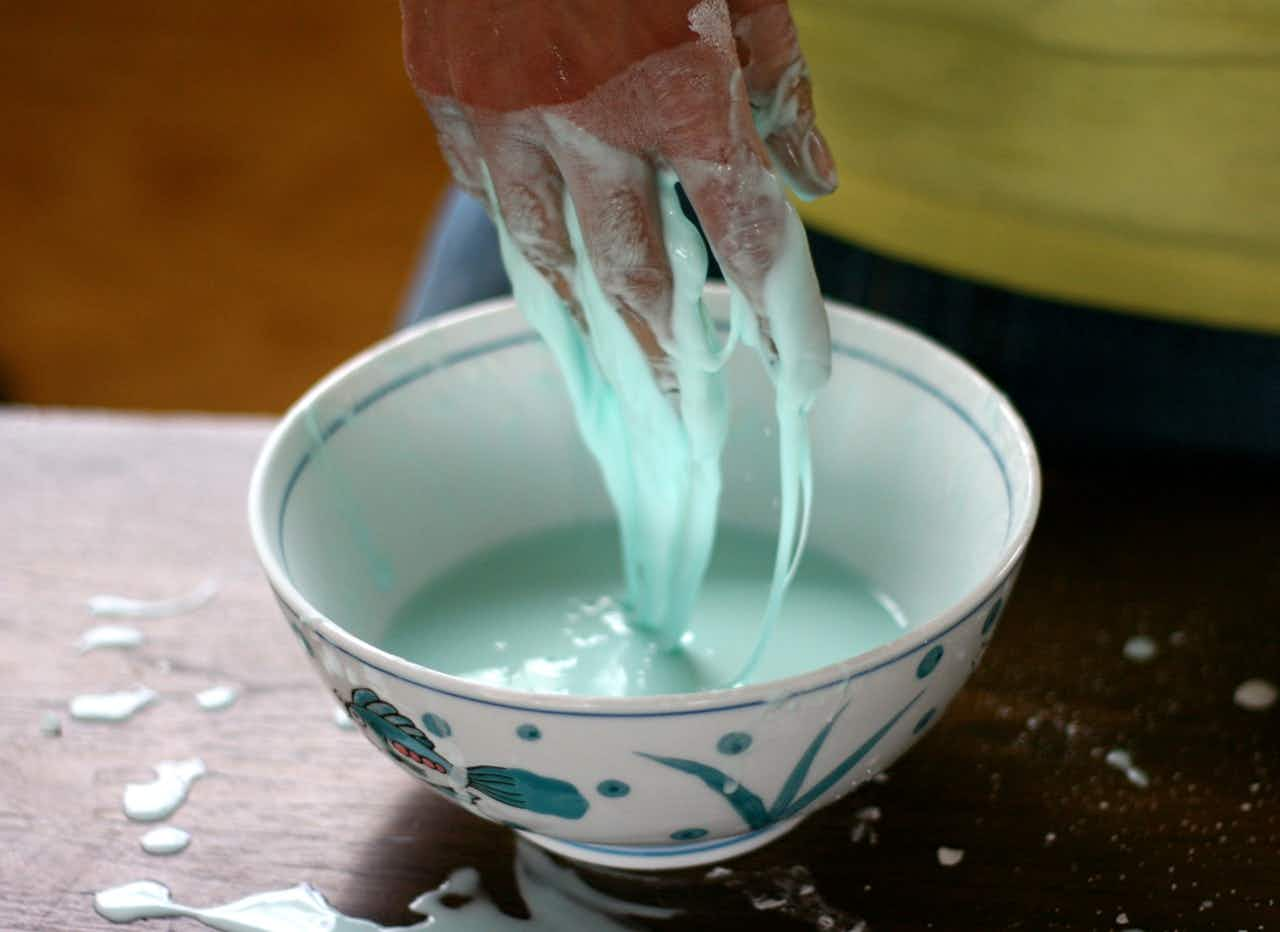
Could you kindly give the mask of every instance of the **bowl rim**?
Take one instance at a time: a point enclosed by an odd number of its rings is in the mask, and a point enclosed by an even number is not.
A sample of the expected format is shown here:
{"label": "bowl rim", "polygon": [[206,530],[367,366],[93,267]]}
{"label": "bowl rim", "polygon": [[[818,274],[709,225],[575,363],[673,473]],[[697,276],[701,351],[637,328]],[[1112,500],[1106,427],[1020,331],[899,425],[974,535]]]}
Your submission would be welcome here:
{"label": "bowl rim", "polygon": [[[282,443],[313,404],[355,373],[401,346],[463,322],[509,311],[515,298],[505,295],[444,313],[383,339],[345,361],[319,380],[287,410],[263,443],[253,468],[248,495],[248,518],[254,548],[272,589],[300,621],[335,649],[397,679],[442,694],[495,706],[534,712],[628,717],[687,711],[724,711],[806,695],[868,674],[903,660],[936,642],[979,612],[1020,566],[1038,515],[1042,490],[1041,466],[1034,442],[1022,418],[1004,394],[965,359],[916,330],[867,311],[823,297],[829,313],[855,317],[861,325],[919,344],[950,362],[967,379],[991,394],[1000,419],[1009,425],[1016,440],[1016,459],[1027,475],[1027,506],[1020,522],[1013,526],[991,569],[965,593],[927,621],[870,650],[812,670],[754,684],[689,693],[620,696],[538,693],[480,683],[411,662],[361,639],[318,611],[295,587],[274,551],[265,508],[268,478],[278,463]],[[709,283],[704,293],[728,296],[726,285]]]}

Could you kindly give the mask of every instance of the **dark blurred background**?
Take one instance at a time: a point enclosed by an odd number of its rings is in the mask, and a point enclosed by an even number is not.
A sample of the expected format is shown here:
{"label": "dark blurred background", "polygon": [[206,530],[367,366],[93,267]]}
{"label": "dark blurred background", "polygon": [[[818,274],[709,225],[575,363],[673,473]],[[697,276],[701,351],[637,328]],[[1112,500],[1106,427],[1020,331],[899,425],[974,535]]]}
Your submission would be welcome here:
{"label": "dark blurred background", "polygon": [[90,3],[8,4],[0,36],[0,126],[0,402],[162,409],[281,411],[321,374],[390,330],[418,244],[447,176],[430,127],[401,70],[397,6],[324,0],[270,5],[247,0]]}

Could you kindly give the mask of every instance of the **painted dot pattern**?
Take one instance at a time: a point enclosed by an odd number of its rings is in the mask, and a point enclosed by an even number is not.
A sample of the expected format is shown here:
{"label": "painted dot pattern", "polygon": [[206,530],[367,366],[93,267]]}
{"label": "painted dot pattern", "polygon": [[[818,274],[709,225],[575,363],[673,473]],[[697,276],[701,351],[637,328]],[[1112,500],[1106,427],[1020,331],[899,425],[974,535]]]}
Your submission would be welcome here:
{"label": "painted dot pattern", "polygon": [[678,841],[689,841],[701,838],[708,834],[707,829],[694,827],[678,830],[670,834],[671,839]]}
{"label": "painted dot pattern", "polygon": [[983,635],[988,634],[994,627],[998,619],[1003,606],[1003,599],[999,598],[992,606],[983,623],[981,631]]}
{"label": "painted dot pattern", "polygon": [[597,786],[597,790],[600,795],[610,798],[619,798],[627,796],[630,792],[630,786],[626,783],[622,781],[614,779],[610,779],[600,782]]}
{"label": "painted dot pattern", "polygon": [[721,754],[734,755],[742,753],[750,747],[753,739],[748,733],[738,731],[727,733],[721,737],[717,743],[717,749]]}
{"label": "painted dot pattern", "polygon": [[422,721],[423,725],[427,732],[439,738],[447,738],[451,736],[452,732],[451,726],[444,719],[437,715],[431,713],[423,714]]}
{"label": "painted dot pattern", "polygon": [[918,679],[922,679],[930,675],[937,666],[943,655],[944,651],[943,645],[939,644],[934,646],[927,652],[918,665],[916,673]]}
{"label": "painted dot pattern", "polygon": [[523,740],[530,741],[538,741],[542,736],[540,729],[535,725],[527,723],[517,727],[516,731],[516,735]]}

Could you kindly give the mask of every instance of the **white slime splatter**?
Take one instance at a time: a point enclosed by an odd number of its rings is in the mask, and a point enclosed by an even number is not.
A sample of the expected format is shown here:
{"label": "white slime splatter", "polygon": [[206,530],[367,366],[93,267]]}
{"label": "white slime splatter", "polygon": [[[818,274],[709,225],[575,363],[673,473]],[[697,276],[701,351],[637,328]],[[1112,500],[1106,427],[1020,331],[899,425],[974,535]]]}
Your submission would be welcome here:
{"label": "white slime splatter", "polygon": [[205,765],[199,758],[180,761],[162,761],[155,765],[156,779],[148,783],[135,783],[126,785],[123,800],[124,813],[131,819],[138,821],[157,821],[167,818],[186,800],[191,784],[206,773]]}
{"label": "white slime splatter", "polygon": [[878,843],[878,834],[874,826],[882,819],[882,810],[877,806],[867,806],[858,810],[854,815],[854,822],[850,831],[850,841],[856,844],[866,841],[873,845]]}
{"label": "white slime splatter", "polygon": [[963,860],[965,853],[963,849],[952,848],[944,846],[940,846],[937,850],[937,859],[939,864],[944,867],[952,867],[957,865]]}
{"label": "white slime splatter", "polygon": [[74,697],[69,704],[69,712],[74,719],[89,721],[122,721],[128,719],[153,701],[158,696],[154,691],[144,686],[140,686],[135,689],[102,694],[84,694]]}
{"label": "white slime splatter", "polygon": [[1130,782],[1140,788],[1146,788],[1149,784],[1149,778],[1145,771],[1135,766],[1128,751],[1121,749],[1113,749],[1106,754],[1105,761],[1112,768],[1122,771]]}
{"label": "white slime splatter", "polygon": [[[94,899],[94,909],[109,921],[121,923],[150,918],[187,917],[224,932],[391,932],[505,932],[623,932],[627,927],[608,917],[626,915],[660,919],[670,918],[678,911],[625,902],[596,891],[581,881],[571,870],[554,864],[547,855],[524,843],[518,849],[516,863],[517,886],[531,916],[526,921],[501,912],[480,887],[478,873],[469,867],[455,870],[441,886],[418,897],[409,905],[411,911],[426,918],[409,926],[385,927],[367,920],[349,917],[335,911],[318,891],[306,884],[251,896],[223,906],[199,909],[173,902],[168,888],[151,881],[134,882],[99,892]],[[461,906],[444,905],[458,896],[467,899]]]}
{"label": "white slime splatter", "polygon": [[1277,687],[1269,681],[1254,677],[1239,684],[1234,693],[1234,701],[1237,706],[1250,711],[1263,711],[1275,704],[1277,697]]}
{"label": "white slime splatter", "polygon": [[194,611],[211,601],[218,592],[217,582],[209,578],[188,593],[174,598],[157,600],[143,600],[108,594],[92,596],[88,601],[88,608],[93,615],[103,617],[154,618],[178,615]]}
{"label": "white slime splatter", "polygon": [[51,711],[47,711],[42,714],[40,725],[40,730],[41,734],[47,737],[60,737],[62,734],[62,722],[60,717],[55,713]]}
{"label": "white slime splatter", "polygon": [[343,730],[355,730],[357,726],[350,716],[345,707],[341,705],[336,705],[333,711],[333,721],[336,726]]}
{"label": "white slime splatter", "polygon": [[1152,638],[1144,635],[1138,635],[1129,638],[1124,645],[1122,651],[1124,657],[1132,662],[1144,663],[1153,659],[1158,653],[1158,646]]}
{"label": "white slime splatter", "polygon": [[203,709],[211,711],[225,709],[234,703],[238,697],[240,692],[239,687],[232,685],[217,685],[196,693],[195,698],[196,703]]}
{"label": "white slime splatter", "polygon": [[129,626],[108,624],[93,627],[85,632],[77,642],[77,647],[81,653],[103,648],[119,648],[126,649],[136,647],[142,643],[144,638],[142,632],[136,628]]}
{"label": "white slime splatter", "polygon": [[146,833],[140,840],[141,847],[146,853],[154,855],[169,855],[181,852],[189,845],[191,837],[187,831],[173,826],[160,826]]}

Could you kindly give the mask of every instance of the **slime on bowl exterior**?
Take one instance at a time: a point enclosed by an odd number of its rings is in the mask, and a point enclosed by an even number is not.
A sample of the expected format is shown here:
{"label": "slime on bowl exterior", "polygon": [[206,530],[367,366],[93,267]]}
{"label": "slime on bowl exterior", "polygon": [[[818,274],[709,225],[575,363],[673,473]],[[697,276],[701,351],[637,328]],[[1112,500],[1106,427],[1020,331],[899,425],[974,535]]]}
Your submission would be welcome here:
{"label": "slime on bowl exterior", "polygon": [[[686,695],[604,699],[523,694],[450,677],[383,652],[319,615],[295,589],[274,553],[263,487],[268,470],[285,470],[293,464],[273,462],[273,449],[289,420],[269,439],[254,476],[250,507],[254,539],[280,607],[316,669],[365,736],[398,766],[476,814],[522,831],[531,840],[555,852],[584,861],[621,867],[678,868],[725,859],[757,848],[888,767],[937,720],[978,663],[992,636],[1018,571],[1038,506],[1039,480],[1034,448],[1012,409],[996,395],[1003,419],[1010,423],[1029,503],[980,586],[946,611],[876,650],[778,683]],[[331,376],[312,396],[377,357],[375,350]],[[423,329],[467,319],[465,312]]]}

